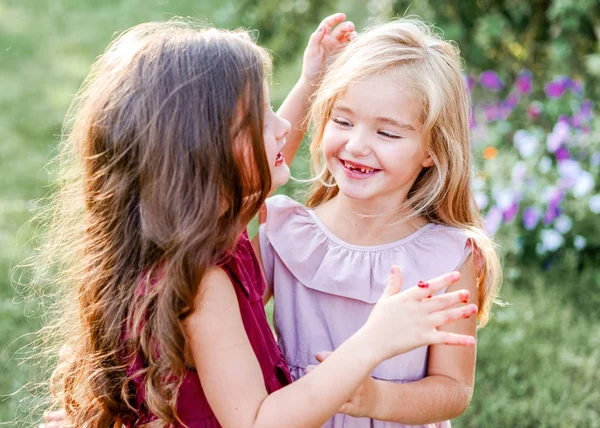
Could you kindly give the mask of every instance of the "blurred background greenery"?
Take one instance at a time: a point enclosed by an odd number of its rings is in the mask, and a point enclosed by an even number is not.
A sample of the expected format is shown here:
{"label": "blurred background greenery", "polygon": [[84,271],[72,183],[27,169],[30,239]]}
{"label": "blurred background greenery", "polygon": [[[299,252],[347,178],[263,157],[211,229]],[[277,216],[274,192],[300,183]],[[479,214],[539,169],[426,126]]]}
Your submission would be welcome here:
{"label": "blurred background greenery", "polygon": [[[476,178],[478,199],[491,232],[495,232],[504,255],[505,281],[501,298],[510,305],[496,309],[493,320],[479,334],[476,388],[470,408],[454,422],[454,427],[600,427],[600,331],[600,222],[598,118],[592,104],[600,94],[600,3],[596,0],[467,0],[459,1],[423,0],[418,2],[381,0],[224,0],[217,2],[198,0],[53,0],[0,0],[0,299],[0,421],[11,427],[17,414],[30,414],[30,404],[21,388],[37,369],[29,364],[21,364],[26,346],[39,326],[38,305],[21,299],[10,278],[10,269],[31,254],[34,227],[27,225],[51,178],[44,165],[54,155],[64,114],[90,66],[116,33],[141,22],[186,15],[225,28],[243,27],[258,30],[258,42],[273,51],[275,72],[272,94],[275,106],[281,102],[299,75],[302,51],[310,33],[324,16],[337,11],[345,12],[358,28],[399,15],[417,15],[434,24],[460,46],[473,99],[473,148],[478,170]],[[293,166],[295,177],[307,177],[307,151],[304,147]],[[300,198],[302,189],[292,182],[281,191]],[[39,415],[31,413],[32,424]]]}

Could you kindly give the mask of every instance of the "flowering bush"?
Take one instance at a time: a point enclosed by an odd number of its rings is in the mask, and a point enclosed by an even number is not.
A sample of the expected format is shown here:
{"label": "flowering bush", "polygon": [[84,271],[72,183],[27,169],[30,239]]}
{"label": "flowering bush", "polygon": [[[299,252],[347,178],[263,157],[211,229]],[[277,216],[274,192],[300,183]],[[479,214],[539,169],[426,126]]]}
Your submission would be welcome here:
{"label": "flowering bush", "polygon": [[471,121],[472,131],[472,142],[477,170],[474,180],[476,201],[484,216],[487,230],[496,236],[507,261],[519,261],[507,270],[508,275],[520,276],[524,273],[522,267],[536,265],[548,270],[568,259],[571,266],[581,270],[584,263],[600,259],[600,192],[596,181],[600,173],[600,148],[598,130],[594,125],[593,102],[585,98],[581,82],[564,76],[556,78],[535,92],[531,72],[522,71],[509,88],[494,71],[486,71],[477,76],[467,76],[466,80],[473,102]]}

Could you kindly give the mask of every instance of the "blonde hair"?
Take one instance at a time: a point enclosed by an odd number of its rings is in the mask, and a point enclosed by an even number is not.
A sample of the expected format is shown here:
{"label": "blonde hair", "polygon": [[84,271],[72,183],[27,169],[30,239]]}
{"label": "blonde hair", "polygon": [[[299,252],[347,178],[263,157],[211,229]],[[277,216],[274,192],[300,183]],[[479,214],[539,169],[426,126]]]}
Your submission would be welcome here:
{"label": "blonde hair", "polygon": [[460,56],[456,46],[436,35],[430,26],[419,20],[403,18],[370,27],[344,48],[329,66],[322,83],[315,95],[311,113],[313,136],[311,145],[312,171],[320,178],[312,183],[307,200],[307,206],[314,207],[336,196],[339,190],[332,182],[333,176],[322,163],[322,147],[324,130],[336,101],[350,85],[363,79],[387,73],[401,73],[403,85],[413,90],[420,102],[422,110],[421,118],[424,150],[433,159],[433,166],[422,170],[409,192],[407,201],[398,209],[398,213],[408,219],[420,216],[431,222],[460,228],[468,235],[478,255],[477,260],[481,265],[478,271],[479,301],[478,321],[480,328],[486,324],[499,289],[501,273],[500,263],[493,240],[484,230],[481,216],[475,204],[471,189],[472,160],[469,137],[469,99],[460,68]]}

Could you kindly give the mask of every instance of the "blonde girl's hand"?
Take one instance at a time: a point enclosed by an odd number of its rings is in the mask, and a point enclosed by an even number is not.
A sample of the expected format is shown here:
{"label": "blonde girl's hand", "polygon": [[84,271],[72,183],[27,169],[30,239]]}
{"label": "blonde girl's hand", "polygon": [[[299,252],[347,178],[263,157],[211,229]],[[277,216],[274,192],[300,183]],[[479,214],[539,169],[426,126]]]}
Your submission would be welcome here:
{"label": "blonde girl's hand", "polygon": [[356,37],[355,27],[353,23],[349,21],[345,21],[346,17],[344,13],[336,13],[325,18],[311,35],[303,57],[303,61],[302,78],[308,83],[317,84],[324,69],[327,60],[333,51],[350,41]]}
{"label": "blonde girl's hand", "polygon": [[[367,417],[373,413],[371,409],[375,408],[378,400],[377,395],[377,390],[374,378],[369,376],[363,380],[350,399],[340,407],[338,413],[343,413],[353,417]],[[322,362],[332,353],[323,351],[316,354],[315,357],[320,364]],[[317,366],[311,365],[306,368],[307,373],[313,370]]]}
{"label": "blonde girl's hand", "polygon": [[459,319],[477,314],[477,305],[467,304],[470,292],[463,290],[433,296],[439,291],[458,281],[460,277],[460,272],[452,272],[428,281],[419,281],[418,285],[401,292],[402,276],[399,267],[393,266],[388,284],[365,324],[359,331],[368,345],[376,352],[378,357],[388,358],[411,350],[421,346],[437,344],[458,345],[466,346],[475,344],[475,339],[471,336],[440,331],[436,328],[451,323]]}

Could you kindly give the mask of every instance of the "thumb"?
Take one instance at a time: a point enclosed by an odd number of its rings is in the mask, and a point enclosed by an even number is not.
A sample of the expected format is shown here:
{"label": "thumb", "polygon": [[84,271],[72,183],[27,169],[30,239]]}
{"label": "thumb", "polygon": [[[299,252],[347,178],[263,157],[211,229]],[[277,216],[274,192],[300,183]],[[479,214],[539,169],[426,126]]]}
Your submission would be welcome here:
{"label": "thumb", "polygon": [[323,39],[326,33],[325,25],[321,25],[316,31],[311,34],[308,45],[310,47],[315,47],[319,45]]}
{"label": "thumb", "polygon": [[393,265],[391,269],[391,274],[386,287],[383,293],[384,297],[388,297],[399,293],[402,287],[402,274],[400,269],[397,265]]}

